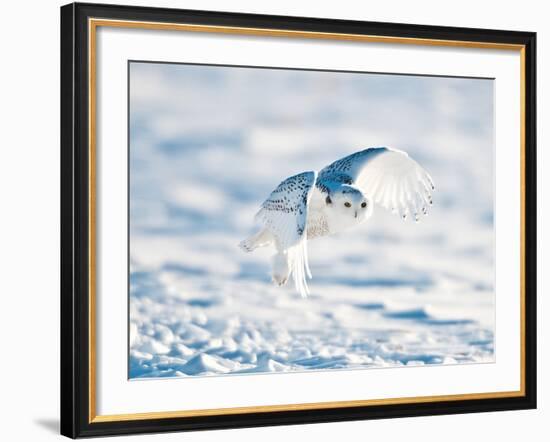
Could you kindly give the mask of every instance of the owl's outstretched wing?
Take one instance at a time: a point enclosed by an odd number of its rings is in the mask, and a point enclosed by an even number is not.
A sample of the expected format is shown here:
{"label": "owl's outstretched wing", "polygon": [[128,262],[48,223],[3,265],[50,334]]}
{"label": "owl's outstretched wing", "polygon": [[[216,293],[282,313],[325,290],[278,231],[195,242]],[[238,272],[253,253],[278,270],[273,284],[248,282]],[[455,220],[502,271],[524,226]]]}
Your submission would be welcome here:
{"label": "owl's outstretched wing", "polygon": [[432,192],[435,188],[429,173],[404,152],[386,147],[375,147],[366,149],[352,154],[334,162],[320,171],[318,182],[339,182],[355,185],[368,197],[383,207],[399,214],[404,220],[409,214],[414,220],[419,220],[419,214],[427,214],[428,208],[432,203]]}
{"label": "owl's outstretched wing", "polygon": [[297,291],[304,297],[309,294],[306,279],[306,273],[311,279],[311,274],[308,263],[307,248],[307,228],[308,204],[315,187],[314,185],[318,174],[312,170],[288,178],[281,182],[265,201],[255,218],[262,222],[271,232],[276,240],[279,250],[286,250],[289,263]]}

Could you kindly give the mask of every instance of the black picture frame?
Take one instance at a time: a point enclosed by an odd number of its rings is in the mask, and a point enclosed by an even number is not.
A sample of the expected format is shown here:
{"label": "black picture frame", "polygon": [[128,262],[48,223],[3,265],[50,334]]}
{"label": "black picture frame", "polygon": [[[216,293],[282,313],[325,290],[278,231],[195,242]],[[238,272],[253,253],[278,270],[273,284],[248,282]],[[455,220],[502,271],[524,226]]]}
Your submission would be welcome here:
{"label": "black picture frame", "polygon": [[[524,32],[325,19],[141,7],[74,3],[61,7],[61,343],[61,434],[72,438],[124,434],[229,428],[433,415],[536,408],[536,102],[536,33]],[[524,49],[524,231],[524,350],[524,396],[348,407],[190,417],[175,417],[97,422],[90,421],[90,343],[89,267],[90,246],[88,233],[90,224],[89,201],[90,196],[88,139],[89,99],[88,69],[89,55],[89,35],[88,18],[110,19],[169,23],[179,23],[250,28],[381,36],[521,45]]]}

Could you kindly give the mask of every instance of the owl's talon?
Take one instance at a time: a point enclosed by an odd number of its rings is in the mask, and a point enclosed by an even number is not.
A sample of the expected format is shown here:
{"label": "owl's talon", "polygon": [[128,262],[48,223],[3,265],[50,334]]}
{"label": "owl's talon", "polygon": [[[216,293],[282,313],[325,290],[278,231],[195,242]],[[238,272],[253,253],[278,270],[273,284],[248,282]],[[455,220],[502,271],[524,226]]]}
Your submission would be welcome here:
{"label": "owl's talon", "polygon": [[272,280],[272,282],[276,284],[278,286],[282,286],[286,284],[288,279],[289,278],[283,278],[273,277]]}

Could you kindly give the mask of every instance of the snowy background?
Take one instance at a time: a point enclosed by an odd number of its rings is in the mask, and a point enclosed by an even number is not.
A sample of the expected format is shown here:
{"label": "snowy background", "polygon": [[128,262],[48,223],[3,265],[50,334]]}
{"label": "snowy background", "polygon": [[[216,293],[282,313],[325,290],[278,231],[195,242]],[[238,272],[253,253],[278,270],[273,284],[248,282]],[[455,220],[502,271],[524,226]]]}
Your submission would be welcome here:
{"label": "snowy background", "polygon": [[[186,376],[301,370],[492,362],[494,354],[493,122],[493,83],[484,80],[139,63],[130,63],[130,378]],[[302,300],[291,285],[281,289],[270,284],[270,249],[244,254],[236,244],[254,230],[253,216],[261,203],[282,179],[305,170],[320,169],[338,158],[366,147],[382,145],[403,149],[429,171],[437,187],[430,215],[415,224],[378,209],[367,223],[352,232],[309,242],[312,296]]]}

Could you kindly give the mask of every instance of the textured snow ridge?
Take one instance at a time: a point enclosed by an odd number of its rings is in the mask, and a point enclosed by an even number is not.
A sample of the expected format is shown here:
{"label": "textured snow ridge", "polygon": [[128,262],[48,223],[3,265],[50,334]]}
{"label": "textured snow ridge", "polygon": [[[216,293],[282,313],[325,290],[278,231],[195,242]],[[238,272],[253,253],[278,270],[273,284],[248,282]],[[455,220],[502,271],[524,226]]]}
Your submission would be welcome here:
{"label": "textured snow ridge", "polygon": [[[494,324],[496,297],[494,289],[493,156],[493,84],[491,80],[229,68],[201,66],[131,63],[130,118],[130,363],[129,378],[216,376],[250,373],[392,367],[415,365],[482,363],[494,361]],[[270,249],[243,253],[237,245],[254,231],[253,218],[261,203],[283,179],[307,170],[319,170],[337,159],[365,147],[385,145],[404,150],[429,172],[437,186],[429,216],[417,223],[406,222],[378,207],[369,221],[357,229],[331,237],[308,241],[309,262],[314,279],[307,281],[312,295],[302,300],[292,287],[274,287],[270,280]]]}
{"label": "textured snow ridge", "polygon": [[[380,286],[347,290],[344,296],[340,287],[325,287],[304,301],[290,289],[286,290],[252,282],[236,283],[229,280],[220,284],[220,293],[213,291],[210,297],[190,298],[185,296],[194,290],[180,292],[176,287],[194,282],[198,287],[205,282],[191,275],[170,270],[152,272],[133,270],[132,275],[130,376],[134,378],[176,376],[217,375],[229,373],[278,372],[299,370],[401,366],[410,365],[491,362],[493,358],[493,336],[490,319],[482,317],[490,307],[491,294],[478,291],[464,292],[462,287],[456,287],[461,293],[461,308],[475,310],[480,317],[476,320],[454,313],[449,299],[452,295],[448,286],[445,291],[417,291],[408,287],[397,288]],[[135,295],[145,286],[152,295]],[[391,302],[379,302],[389,298]]]}

